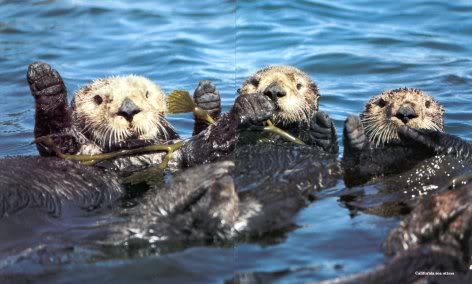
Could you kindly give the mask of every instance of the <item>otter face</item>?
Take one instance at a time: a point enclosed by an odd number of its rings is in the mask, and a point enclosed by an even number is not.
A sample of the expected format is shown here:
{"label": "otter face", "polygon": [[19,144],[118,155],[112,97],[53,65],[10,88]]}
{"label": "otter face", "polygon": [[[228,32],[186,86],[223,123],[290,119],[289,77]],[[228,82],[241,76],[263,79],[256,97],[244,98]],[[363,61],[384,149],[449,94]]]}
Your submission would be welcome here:
{"label": "otter face", "polygon": [[101,147],[108,146],[127,139],[152,139],[161,138],[167,140],[169,125],[164,117],[166,110],[166,100],[163,92],[158,85],[143,77],[131,75],[127,76],[98,79],[78,90],[73,101],[73,120],[81,129],[83,133]]}
{"label": "otter face", "polygon": [[419,129],[427,129],[443,131],[443,117],[444,111],[443,107],[430,96],[419,90],[411,88],[401,88],[384,92],[379,95],[372,98],[367,104],[361,116],[365,131],[371,142],[377,145],[399,140],[398,133],[398,128],[403,125]]}
{"label": "otter face", "polygon": [[238,91],[242,95],[244,95],[258,92],[263,93],[272,99],[276,104],[277,110],[273,118],[275,124],[281,124],[304,121],[308,121],[312,114],[318,110],[318,103],[319,93],[316,84],[302,71],[296,68],[288,66],[269,66],[258,71],[246,80]]}

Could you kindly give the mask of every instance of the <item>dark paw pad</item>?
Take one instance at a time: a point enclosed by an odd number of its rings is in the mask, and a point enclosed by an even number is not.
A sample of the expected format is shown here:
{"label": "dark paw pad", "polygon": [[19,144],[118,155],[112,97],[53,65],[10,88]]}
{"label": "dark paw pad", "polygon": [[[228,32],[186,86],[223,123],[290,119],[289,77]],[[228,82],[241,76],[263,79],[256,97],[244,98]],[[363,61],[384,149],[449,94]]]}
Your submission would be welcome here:
{"label": "dark paw pad", "polygon": [[360,150],[366,145],[368,140],[365,135],[362,123],[359,117],[353,115],[349,115],[344,124],[344,130],[343,135],[345,147],[347,147]]}
{"label": "dark paw pad", "polygon": [[221,111],[221,101],[219,92],[211,81],[205,80],[204,81],[200,81],[194,93],[194,99],[197,106],[209,112],[212,117],[216,114],[219,115]]}
{"label": "dark paw pad", "polygon": [[35,62],[29,65],[27,73],[27,79],[32,93],[34,97],[41,96],[53,96],[65,92],[65,86],[61,77],[58,72],[46,63],[40,62]]}
{"label": "dark paw pad", "polygon": [[233,106],[232,112],[236,114],[239,119],[239,125],[242,127],[247,127],[251,125],[260,125],[266,120],[271,118],[275,110],[275,103],[266,96],[260,93],[255,93],[253,94],[241,95],[237,97],[234,107]]}
{"label": "dark paw pad", "polygon": [[[208,80],[200,81],[194,92],[194,100],[197,106],[202,109],[206,111],[210,115],[213,120],[217,120],[221,113],[221,100],[220,95],[214,84]],[[195,123],[193,131],[193,135],[196,135],[204,130],[208,127],[207,121],[204,121],[195,117]]]}
{"label": "dark paw pad", "polygon": [[322,112],[317,112],[313,119],[311,128],[314,130],[316,136],[322,139],[324,138],[326,139],[330,139],[332,135],[334,125],[332,121],[326,113]]}

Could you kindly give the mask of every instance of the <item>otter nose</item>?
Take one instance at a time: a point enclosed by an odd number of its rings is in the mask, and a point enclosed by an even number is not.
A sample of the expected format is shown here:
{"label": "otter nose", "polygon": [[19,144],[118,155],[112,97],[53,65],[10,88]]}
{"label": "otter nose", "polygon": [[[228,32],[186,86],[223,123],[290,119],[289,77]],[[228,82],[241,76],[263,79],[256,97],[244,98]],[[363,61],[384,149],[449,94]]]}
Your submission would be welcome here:
{"label": "otter nose", "polygon": [[141,110],[133,101],[128,98],[126,98],[122,103],[117,113],[117,115],[124,117],[127,121],[131,122],[133,119],[134,115],[135,115],[140,112],[141,112]]}
{"label": "otter nose", "polygon": [[397,112],[395,116],[399,119],[405,124],[407,123],[412,119],[418,117],[418,116],[415,110],[410,106],[402,106]]}
{"label": "otter nose", "polygon": [[286,94],[285,90],[282,89],[278,84],[274,83],[272,83],[265,89],[264,94],[270,98],[274,101],[278,100],[276,99],[279,98],[284,97]]}

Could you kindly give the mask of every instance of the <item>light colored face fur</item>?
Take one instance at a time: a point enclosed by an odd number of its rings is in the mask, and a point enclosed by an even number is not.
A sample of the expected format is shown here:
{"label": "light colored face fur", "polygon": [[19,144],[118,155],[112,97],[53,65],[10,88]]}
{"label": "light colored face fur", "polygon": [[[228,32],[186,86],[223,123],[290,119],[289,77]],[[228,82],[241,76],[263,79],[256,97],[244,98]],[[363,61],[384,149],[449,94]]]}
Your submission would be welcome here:
{"label": "light colored face fur", "polygon": [[[304,121],[308,121],[312,114],[318,110],[318,103],[319,93],[316,84],[302,71],[296,68],[288,66],[269,66],[258,71],[244,82],[242,86],[239,90],[239,94],[243,95],[260,92],[265,94],[272,98],[278,108],[273,118],[274,123],[281,124]],[[279,94],[270,90],[277,90],[281,91]]]}
{"label": "light colored face fur", "polygon": [[138,139],[167,139],[169,125],[164,116],[166,112],[166,98],[160,87],[144,77],[131,75],[98,79],[78,90],[75,95],[73,103],[73,120],[80,127],[82,132],[97,144],[102,147],[131,138]]}
{"label": "light colored face fur", "polygon": [[402,88],[384,92],[379,95],[372,98],[367,104],[361,116],[365,131],[371,142],[378,145],[399,140],[398,133],[399,126],[405,125],[413,128],[422,129],[427,129],[443,131],[443,119],[444,111],[443,107],[430,96],[419,90],[411,88]]}

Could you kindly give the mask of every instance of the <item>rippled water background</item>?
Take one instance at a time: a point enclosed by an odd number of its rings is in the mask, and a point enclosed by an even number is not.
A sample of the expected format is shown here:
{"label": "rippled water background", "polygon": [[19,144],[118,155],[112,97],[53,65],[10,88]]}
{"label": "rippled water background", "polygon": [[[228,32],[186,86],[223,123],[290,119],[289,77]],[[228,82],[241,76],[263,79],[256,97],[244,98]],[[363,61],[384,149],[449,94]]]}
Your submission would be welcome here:
{"label": "rippled water background", "polygon": [[[199,80],[212,79],[221,91],[225,111],[232,105],[237,88],[247,76],[259,68],[271,64],[289,64],[303,69],[317,82],[322,95],[320,108],[334,117],[340,136],[343,122],[348,113],[359,113],[368,98],[384,90],[404,86],[417,87],[436,97],[446,108],[446,130],[472,141],[472,2],[468,1],[347,1],[199,1],[86,1],[82,0],[46,1],[0,1],[0,156],[36,154],[35,148],[29,144],[33,136],[34,108],[25,77],[28,64],[36,60],[47,61],[60,72],[66,83],[70,97],[79,86],[97,77],[133,73],[147,76],[159,84],[167,91],[177,88],[193,90]],[[363,215],[351,218],[347,209],[340,207],[336,199],[328,197],[313,204],[298,215],[297,223],[302,227],[288,234],[288,239],[276,244],[239,244],[235,248],[195,247],[168,255],[67,267],[56,276],[59,282],[79,281],[101,277],[110,282],[126,282],[132,279],[220,281],[232,277],[235,272],[292,270],[296,273],[280,277],[281,281],[303,281],[320,279],[363,270],[381,262],[383,258],[379,248],[390,227],[378,217]],[[192,120],[191,115],[181,115],[170,118],[184,137],[191,134]],[[352,250],[337,249],[338,242],[353,242]],[[367,249],[379,253],[363,254]]]}

